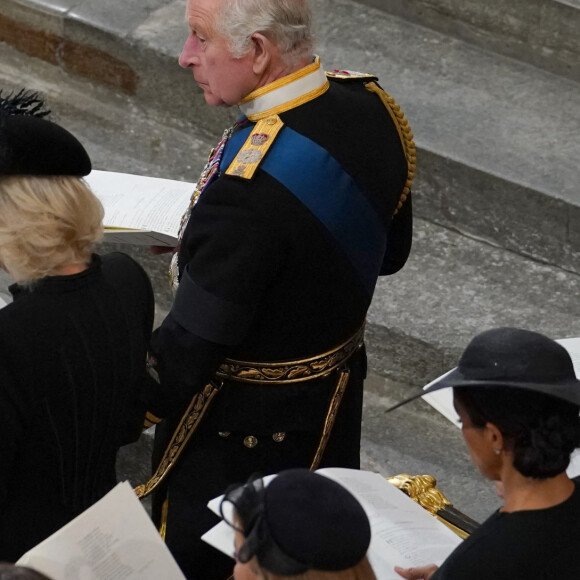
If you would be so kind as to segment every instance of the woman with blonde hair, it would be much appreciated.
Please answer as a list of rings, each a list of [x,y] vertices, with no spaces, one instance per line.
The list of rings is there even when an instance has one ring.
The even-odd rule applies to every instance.
[[[328,478],[305,469],[292,469],[283,472],[265,486],[260,478],[251,478],[247,484],[235,487],[227,492],[222,503],[222,516],[235,529],[235,555],[234,580],[377,580],[366,555],[371,537],[370,525],[366,513],[358,501],[342,486]],[[224,514],[224,505],[231,503],[234,509],[234,521],[230,523]]]
[[[152,388],[146,374],[145,359],[153,321],[153,293],[144,270],[128,256],[118,253],[100,256],[92,252],[102,236],[103,207],[81,179],[91,171],[91,161],[79,141],[65,129],[45,119],[36,96],[20,92],[16,97],[0,98],[0,266],[11,275],[13,302],[0,310],[0,514],[0,560],[13,561],[106,494],[116,484],[115,463],[118,448],[136,438],[142,427],[148,389]]]

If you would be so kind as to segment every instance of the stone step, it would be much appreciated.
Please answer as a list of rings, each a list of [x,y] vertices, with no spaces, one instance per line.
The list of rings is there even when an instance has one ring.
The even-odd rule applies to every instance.
[[[387,12],[349,0],[312,0],[318,28],[319,48],[327,68],[346,68],[376,72],[387,90],[402,104],[415,134],[418,151],[418,170],[414,188],[417,216],[564,269],[580,272],[580,201],[578,160],[580,156],[580,84],[391,15]],[[75,74],[81,74],[128,95],[165,118],[182,119],[199,132],[210,132],[215,140],[235,115],[235,111],[207,107],[190,74],[175,65],[186,31],[183,17],[186,0],[162,0],[115,2],[108,0],[0,0],[0,38]]]
[[[344,1],[334,3],[318,0],[317,7],[326,6],[328,14],[320,31],[320,50],[331,67],[344,68],[344,62],[358,70],[375,70],[380,77],[383,85],[402,104],[413,129],[418,147],[418,167],[414,190],[418,216],[543,261],[579,272],[579,217],[580,193],[578,189],[580,149],[580,86],[576,83],[437,32],[369,8],[363,11],[355,3]]]
[[[361,4],[376,8],[479,46],[542,68],[553,73],[580,82],[580,0],[368,0],[356,0]]]
[[[580,337],[580,305],[577,300],[580,290],[580,275],[541,263],[423,220],[416,220],[412,253],[404,269],[394,276],[380,278],[368,316],[367,339],[372,369],[378,374],[420,387],[457,364],[459,356],[471,338],[484,330],[501,326],[521,327],[541,332],[554,338]]]

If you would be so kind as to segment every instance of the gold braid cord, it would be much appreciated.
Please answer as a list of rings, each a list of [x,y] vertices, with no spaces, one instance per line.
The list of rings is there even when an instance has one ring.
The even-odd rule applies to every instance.
[[[407,179],[403,189],[396,209],[392,215],[396,215],[406,200],[410,192],[416,168],[416,149],[409,123],[400,107],[391,96],[387,93],[375,82],[370,82],[365,84],[366,89],[378,95],[391,117],[399,134],[407,162],[408,168]]]
[[[323,430],[319,444],[311,464],[310,470],[317,470],[329,440],[339,408],[341,402],[347,386],[350,374],[350,371],[347,367],[340,370],[339,378],[325,419]]]
[[[162,505],[162,509],[161,522],[159,529],[159,533],[164,542],[166,538],[167,527],[168,505],[168,498],[166,497]]]
[[[163,481],[178,459],[191,437],[198,427],[213,399],[218,392],[220,388],[210,383],[204,387],[203,391],[194,396],[191,401],[177,427],[168,446],[165,451],[161,460],[153,476],[145,483],[133,489],[140,500],[148,495]]]

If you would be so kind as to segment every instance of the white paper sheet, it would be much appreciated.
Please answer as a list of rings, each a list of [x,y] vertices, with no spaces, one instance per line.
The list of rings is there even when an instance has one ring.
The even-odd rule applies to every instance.
[[[194,188],[194,184],[172,180],[120,173],[93,170],[85,179],[105,208],[105,225],[106,241],[136,244],[155,245],[175,245],[182,217],[188,207]],[[118,230],[119,227],[128,230],[138,230],[135,232]]]
[[[223,521],[221,521],[216,525],[201,536],[201,539],[207,543],[233,559],[235,550],[234,543],[235,536],[233,528]]]
[[[369,517],[372,531],[371,546],[368,553],[369,559],[379,580],[398,580],[401,578],[393,570],[394,566],[410,567],[434,563],[440,565],[462,540],[448,528],[379,474],[368,472],[338,468],[319,469],[319,473],[337,481],[357,497]]]
[[[230,525],[222,521],[203,535],[201,539],[234,559],[234,530]],[[207,505],[210,510],[214,512],[217,516],[222,517],[220,509],[224,495],[223,494],[209,501]],[[223,506],[223,514],[227,521],[232,522],[234,517],[232,503],[226,502]],[[266,486],[277,476],[273,474],[261,478]]]
[[[459,418],[453,406],[453,398],[452,389],[447,388],[424,395],[423,399],[431,405],[451,422],[459,428],[462,427]],[[569,353],[573,363],[576,376],[580,379],[580,338],[569,338],[567,339],[557,339],[556,342],[560,343]],[[580,448],[572,454],[570,464],[567,470],[568,477],[575,477],[580,476]],[[426,389],[454,370],[452,369],[423,388]]]
[[[316,472],[338,482],[356,496],[365,510],[371,524],[372,536],[368,556],[378,580],[401,580],[393,569],[395,565],[406,567],[435,563],[440,564],[462,540],[454,533],[379,474],[370,472],[337,468],[325,468]],[[201,538],[208,543],[233,558],[234,534],[233,529],[224,522],[221,522]],[[221,496],[209,502],[208,507],[218,514]],[[265,481],[269,481],[275,476],[269,476]]]
[[[574,368],[577,378],[580,378],[580,337],[575,338],[557,339],[556,342],[560,343],[567,350],[571,357]]]
[[[22,556],[16,564],[30,566],[55,580],[159,580],[186,580],[128,482],[119,484],[103,498],[54,534]]]

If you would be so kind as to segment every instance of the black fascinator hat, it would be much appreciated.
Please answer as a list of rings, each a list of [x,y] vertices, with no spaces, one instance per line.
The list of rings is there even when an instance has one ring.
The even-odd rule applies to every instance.
[[[0,176],[15,175],[61,175],[82,177],[91,172],[91,161],[86,151],[79,141],[68,131],[45,118],[49,113],[36,93],[21,91],[15,95],[3,96],[0,90]]]
[[[256,556],[261,567],[275,574],[286,576],[301,574],[308,570],[339,571],[353,567],[365,557],[370,543],[371,535],[370,525],[366,514],[359,502],[342,486],[328,478],[305,469],[291,469],[280,474],[266,487],[260,478],[251,478],[247,484],[233,488],[226,493],[222,506],[226,502],[232,503],[239,518],[238,526],[233,522],[227,522],[243,533],[245,540],[237,554],[238,561],[245,562]]]
[[[580,382],[576,376],[571,358],[567,350],[555,341],[539,333],[527,330],[506,327],[486,331],[473,338],[464,351],[459,362],[458,367],[422,392],[389,409],[390,411],[428,393],[448,387],[511,387],[533,391],[560,399],[580,406]]]

